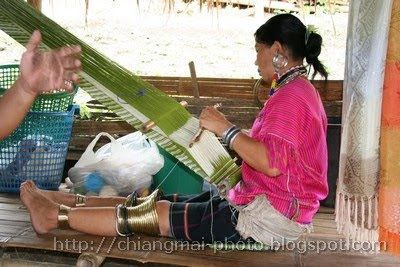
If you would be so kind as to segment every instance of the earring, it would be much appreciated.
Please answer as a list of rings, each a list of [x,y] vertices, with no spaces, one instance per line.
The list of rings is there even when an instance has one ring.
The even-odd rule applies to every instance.
[[[274,94],[277,83],[277,82],[279,75],[279,69],[280,69],[287,66],[288,62],[287,58],[281,54],[278,53],[273,57],[272,62],[275,69],[273,77],[269,94],[271,96]]]
[[[275,68],[276,69],[280,69],[286,67],[288,63],[288,61],[286,57],[283,55],[278,53],[273,57],[272,61],[273,65]]]

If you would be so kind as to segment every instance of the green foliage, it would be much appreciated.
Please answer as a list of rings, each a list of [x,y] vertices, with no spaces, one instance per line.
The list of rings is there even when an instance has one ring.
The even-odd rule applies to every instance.
[[[85,105],[82,105],[81,103],[80,108],[80,118],[83,120],[90,120],[92,117],[92,115],[89,108]]]

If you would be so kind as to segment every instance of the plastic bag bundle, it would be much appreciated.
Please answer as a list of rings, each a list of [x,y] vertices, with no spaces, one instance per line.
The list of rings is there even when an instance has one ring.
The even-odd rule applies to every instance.
[[[135,132],[115,140],[112,136],[107,133],[99,133],[96,137],[89,145],[75,166],[69,170],[68,174],[72,183],[80,186],[88,184],[89,176],[92,182],[94,176],[90,176],[94,173],[103,180],[105,184],[110,185],[121,195],[125,195],[143,188],[149,188],[152,182],[152,175],[156,174],[164,165],[164,157],[159,153],[157,145],[140,132]],[[102,135],[107,137],[112,141],[99,149],[95,152],[92,150]]]

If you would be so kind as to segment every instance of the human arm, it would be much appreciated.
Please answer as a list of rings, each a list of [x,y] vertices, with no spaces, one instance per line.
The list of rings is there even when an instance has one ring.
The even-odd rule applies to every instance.
[[[242,133],[241,132],[233,142],[233,148],[244,161],[253,168],[260,172],[272,177],[278,176],[281,172],[277,169],[271,168],[269,166],[269,157],[267,149],[264,143],[258,141]],[[206,107],[203,111],[200,116],[200,123],[202,127],[214,133],[219,136],[222,136],[223,132],[227,129],[233,125],[231,124],[221,112],[212,107]]]
[[[76,73],[81,65],[79,58],[81,52],[80,47],[64,47],[58,50],[53,50],[46,52],[41,52],[37,49],[41,41],[41,36],[39,31],[35,31],[26,45],[26,51],[22,56],[20,66],[21,75],[11,87],[0,99],[0,113],[2,117],[0,121],[0,140],[5,138],[20,124],[39,93],[63,88],[72,92],[73,88],[69,81],[78,82],[78,76]]]

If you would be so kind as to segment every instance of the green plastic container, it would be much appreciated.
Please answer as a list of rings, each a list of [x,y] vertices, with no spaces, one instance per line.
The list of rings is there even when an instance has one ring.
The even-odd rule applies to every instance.
[[[58,91],[46,93],[39,95],[31,107],[29,111],[40,112],[66,112],[73,101],[73,99],[78,89],[79,88],[74,84],[74,92]],[[20,74],[19,65],[15,64],[5,65],[0,66],[0,95],[4,94],[18,78]]]
[[[164,194],[197,194],[202,192],[203,184],[203,178],[195,173],[182,163],[159,146],[158,147],[161,155],[163,155],[165,161],[164,166],[157,174],[153,176],[153,188],[160,187],[158,188],[162,189]]]

